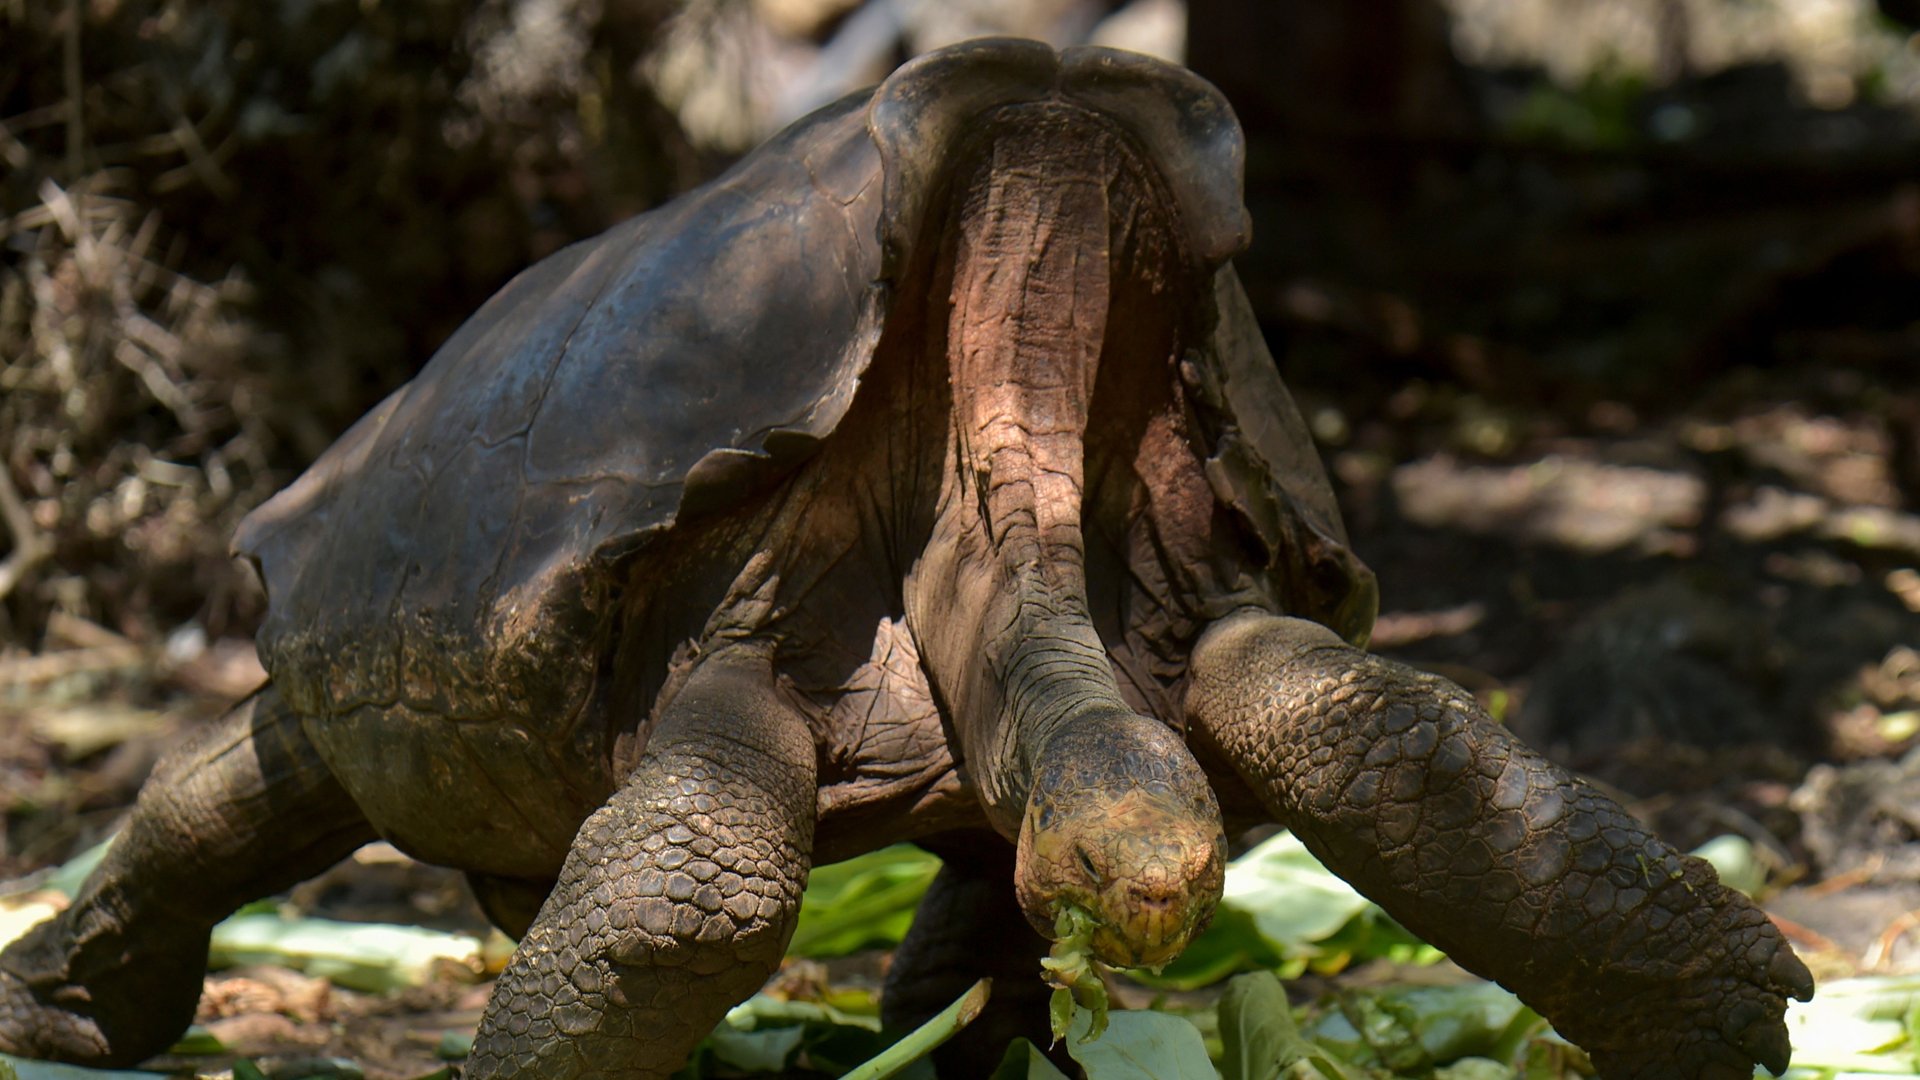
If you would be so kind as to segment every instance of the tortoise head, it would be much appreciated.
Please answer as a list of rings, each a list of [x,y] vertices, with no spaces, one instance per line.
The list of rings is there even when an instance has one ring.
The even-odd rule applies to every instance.
[[[1089,914],[1095,923],[1091,944],[1096,957],[1111,965],[1156,967],[1175,958],[1210,918],[1223,888],[1225,841],[1218,806],[1201,770],[1179,738],[1161,723],[1128,714],[1078,717],[1049,739],[1041,754],[1018,837],[1016,886],[1023,910],[1041,933],[1052,937],[1060,911],[1071,905]]]

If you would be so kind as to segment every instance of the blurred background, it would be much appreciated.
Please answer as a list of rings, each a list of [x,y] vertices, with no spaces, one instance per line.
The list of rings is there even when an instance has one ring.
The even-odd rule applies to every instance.
[[[1113,45],[1185,62],[1223,88],[1246,126],[1254,246],[1238,263],[1276,354],[1335,476],[1360,553],[1380,574],[1385,607],[1375,647],[1462,681],[1527,738],[1612,785],[1683,847],[1729,831],[1750,839],[1786,887],[1773,905],[1837,964],[1915,965],[1920,883],[1920,484],[1920,5],[1911,0],[957,0],[0,0],[0,880],[60,862],[107,833],[162,747],[262,678],[249,641],[264,599],[225,547],[234,524],[422,364],[463,318],[522,266],[709,178],[769,133],[928,49],[987,33]]]

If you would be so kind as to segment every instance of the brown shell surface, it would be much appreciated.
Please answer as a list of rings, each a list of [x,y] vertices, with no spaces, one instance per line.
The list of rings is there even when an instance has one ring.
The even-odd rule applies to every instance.
[[[283,695],[309,716],[398,703],[435,715],[549,717],[583,694],[606,632],[609,567],[673,523],[684,502],[726,501],[767,481],[833,428],[849,404],[879,328],[876,231],[879,163],[859,102],[845,101],[801,121],[706,187],[547,258],[519,275],[457,331],[416,377],[356,424],[299,479],[243,521],[233,546],[257,564],[271,604],[258,641]]]
[[[835,430],[871,361],[889,307],[881,238],[902,233],[883,211],[883,173],[927,146],[870,130],[867,98],[856,96],[798,121],[709,185],[531,266],[478,311],[411,381],[356,424],[301,477],[243,522],[233,546],[257,565],[271,603],[259,640],[264,661],[288,701],[311,717],[401,705],[409,714],[506,721],[548,731],[578,708],[607,649],[615,578],[626,557],[669,538],[679,517],[756,498]],[[1211,337],[1192,353],[1196,408],[1209,415],[1217,452],[1209,478],[1264,545],[1289,606],[1362,638],[1371,619],[1371,575],[1350,555],[1323,469],[1266,350],[1238,282],[1225,266],[1218,273]],[[937,100],[948,82],[997,77],[992,65],[923,73],[891,99]],[[1050,51],[1011,42],[981,50],[1020,65],[1058,65]],[[939,185],[939,169],[914,160],[913,183]],[[1223,168],[1240,169],[1237,143]],[[1073,93],[1068,81],[1040,93]]]

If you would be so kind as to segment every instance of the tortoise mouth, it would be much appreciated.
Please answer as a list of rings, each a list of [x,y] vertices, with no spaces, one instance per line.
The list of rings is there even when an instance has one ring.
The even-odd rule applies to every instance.
[[[1057,916],[1069,906],[1085,911],[1095,923],[1090,942],[1094,955],[1107,964],[1125,967],[1159,966],[1173,960],[1208,922],[1224,886],[1225,840],[1219,813],[1196,762],[1170,731],[1147,717],[1106,718],[1093,729],[1053,741],[1032,790],[1018,840],[1016,884],[1024,913],[1042,935],[1054,936]]]

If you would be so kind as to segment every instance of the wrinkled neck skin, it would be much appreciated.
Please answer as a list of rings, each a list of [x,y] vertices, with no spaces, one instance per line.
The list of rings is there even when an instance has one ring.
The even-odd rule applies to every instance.
[[[1115,277],[1180,272],[1159,241],[1172,232],[1167,199],[1127,138],[1092,113],[1069,105],[1042,103],[1005,108],[976,140],[956,173],[940,287],[948,288],[945,345],[952,397],[945,463],[933,534],[906,584],[907,611],[933,688],[953,723],[961,755],[994,828],[1020,843],[1019,888],[1030,921],[1049,935],[1060,902],[1111,908],[1109,921],[1140,923],[1099,950],[1114,962],[1161,963],[1203,921],[1220,891],[1220,815],[1205,777],[1177,735],[1127,705],[1089,614],[1082,519],[1089,406],[1100,364],[1128,347],[1106,338]],[[1156,843],[1132,848],[1112,841],[1117,813]],[[1147,358],[1172,376],[1170,355]],[[1145,249],[1162,253],[1151,265],[1138,255]]]

